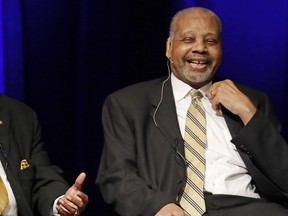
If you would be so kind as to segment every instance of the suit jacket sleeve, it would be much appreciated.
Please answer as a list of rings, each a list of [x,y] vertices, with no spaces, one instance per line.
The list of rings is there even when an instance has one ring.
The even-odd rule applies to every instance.
[[[68,190],[68,186],[62,175],[62,170],[58,167],[51,164],[49,159],[48,154],[44,149],[43,145],[44,145],[42,140],[41,131],[38,120],[35,115],[34,120],[35,125],[34,132],[33,146],[32,148],[33,150],[31,154],[31,160],[35,168],[35,184],[33,188],[32,201],[33,201],[34,209],[42,215],[48,215],[52,208],[53,203],[57,197],[64,194]]]
[[[246,154],[255,166],[260,172],[262,175],[266,177],[268,181],[265,180],[257,174],[254,180],[257,187],[258,183],[260,194],[265,194],[275,200],[283,200],[288,198],[288,147],[287,143],[281,135],[281,127],[273,111],[272,106],[268,98],[265,94],[261,94],[257,101],[252,97],[252,99],[256,104],[258,110],[254,116],[246,126],[242,128],[232,141],[238,148],[238,149]],[[279,192],[276,195],[272,194],[274,190],[265,191],[268,185],[263,184],[271,184]],[[254,168],[248,165],[247,168]],[[252,174],[255,170],[250,170]]]

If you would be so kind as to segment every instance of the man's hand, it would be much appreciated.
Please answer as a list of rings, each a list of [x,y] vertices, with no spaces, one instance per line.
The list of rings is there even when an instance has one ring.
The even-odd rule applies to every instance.
[[[161,208],[157,214],[154,216],[185,216],[184,210],[180,207],[174,203],[170,203]]]
[[[222,115],[221,108],[221,106],[223,106],[228,110],[234,114],[239,116],[244,124],[245,125],[249,122],[256,112],[256,108],[249,98],[236,87],[234,83],[230,80],[226,80],[218,82],[215,83],[207,90],[206,95],[210,101],[212,105],[212,108],[216,111],[218,115]]]
[[[76,216],[78,215],[85,209],[88,202],[88,196],[82,192],[81,191],[83,183],[86,177],[86,173],[81,173],[77,178],[74,184],[69,188],[65,194],[58,202],[56,208],[61,216]]]

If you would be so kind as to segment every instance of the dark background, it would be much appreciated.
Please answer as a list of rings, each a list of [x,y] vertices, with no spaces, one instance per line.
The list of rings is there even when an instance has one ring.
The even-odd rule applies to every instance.
[[[170,20],[176,11],[188,6],[205,6],[216,12],[222,20],[223,27],[224,53],[223,63],[219,75],[264,91],[270,96],[283,126],[283,135],[288,138],[288,117],[286,113],[288,92],[287,84],[288,80],[288,0],[236,0],[232,1],[222,0],[201,0],[197,1],[165,0],[53,0],[0,0],[2,25],[1,38],[3,42],[1,49],[4,62],[2,66],[4,80],[2,84],[5,94],[23,101],[36,110],[43,128],[43,136],[52,161],[63,169],[67,180],[71,185],[82,170],[88,174],[83,190],[90,196],[90,202],[84,215],[105,215],[107,208],[102,199],[94,182],[97,173],[102,147],[101,109],[105,97],[113,91],[129,84],[162,76],[167,74],[165,54],[165,46]]]

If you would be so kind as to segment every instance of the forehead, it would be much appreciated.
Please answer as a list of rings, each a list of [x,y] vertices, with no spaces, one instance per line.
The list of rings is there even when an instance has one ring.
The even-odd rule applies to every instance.
[[[212,34],[219,35],[220,33],[220,25],[216,18],[212,15],[207,13],[201,12],[193,12],[189,13],[186,13],[179,16],[176,22],[176,34],[184,34],[187,32],[206,34]]]

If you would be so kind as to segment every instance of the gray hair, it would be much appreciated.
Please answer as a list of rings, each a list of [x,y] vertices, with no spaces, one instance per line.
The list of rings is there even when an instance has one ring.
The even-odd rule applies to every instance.
[[[182,10],[181,10],[174,15],[172,19],[170,24],[169,37],[172,38],[174,37],[176,30],[176,24],[179,17],[185,14],[189,13],[200,12],[208,14],[215,18],[218,23],[219,23],[219,27],[220,33],[221,35],[222,29],[222,24],[220,18],[212,11],[206,8],[200,7],[189,7],[191,8],[186,8]]]

